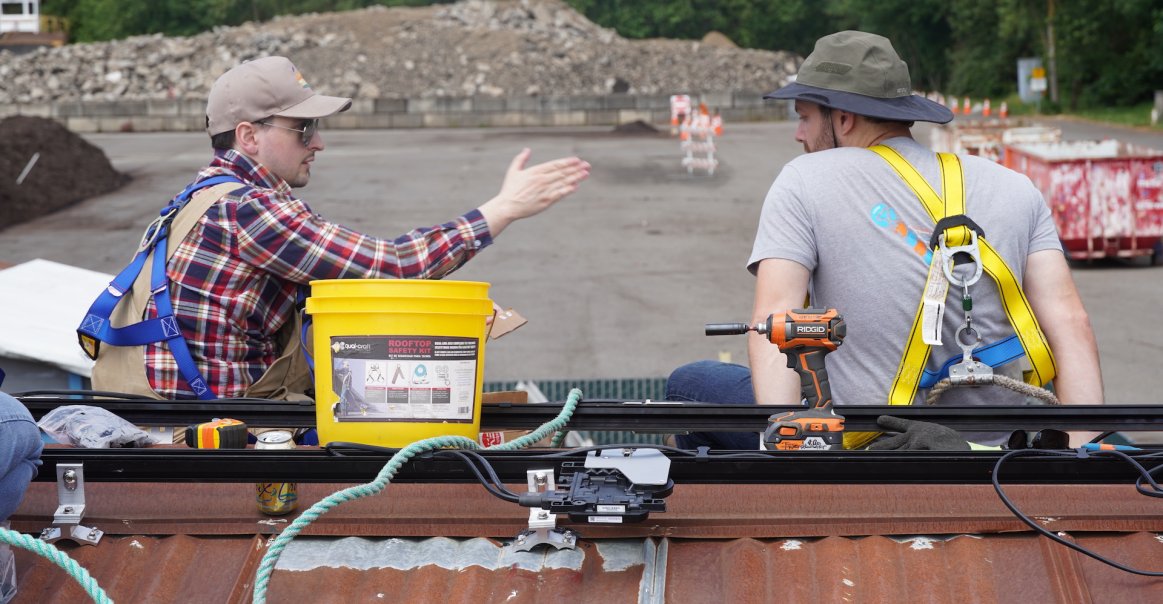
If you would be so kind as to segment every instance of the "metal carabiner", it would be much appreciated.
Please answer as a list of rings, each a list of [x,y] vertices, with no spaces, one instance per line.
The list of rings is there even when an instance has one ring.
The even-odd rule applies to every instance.
[[[977,282],[981,277],[983,270],[978,242],[978,236],[976,231],[972,229],[967,229],[970,234],[970,243],[966,245],[947,247],[946,242],[946,236],[944,232],[940,233],[938,239],[938,247],[942,261],[942,269],[947,279],[951,284],[965,288]],[[974,273],[970,278],[963,281],[955,276],[953,270],[955,263],[955,256],[958,252],[966,254],[971,258],[975,265]]]
[[[147,227],[138,248],[138,252],[144,251],[150,249],[168,226],[180,208],[173,206],[168,206],[163,209],[158,218],[155,218]]]

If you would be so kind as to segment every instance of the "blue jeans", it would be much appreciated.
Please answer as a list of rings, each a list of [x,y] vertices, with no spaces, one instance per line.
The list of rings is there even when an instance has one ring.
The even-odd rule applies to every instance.
[[[30,482],[37,474],[37,468],[41,464],[40,457],[43,446],[38,427],[26,407],[16,399],[0,391],[0,522],[13,514],[20,504]]]
[[[755,404],[750,369],[741,365],[710,361],[699,361],[679,367],[669,376],[666,387],[666,400],[723,404]],[[759,432],[697,432],[686,435],[675,435],[676,445],[684,449],[694,449],[700,446],[707,446],[713,449],[759,450]]]

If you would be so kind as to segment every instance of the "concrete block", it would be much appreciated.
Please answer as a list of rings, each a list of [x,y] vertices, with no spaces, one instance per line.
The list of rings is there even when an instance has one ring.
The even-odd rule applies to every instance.
[[[618,110],[594,110],[592,111],[586,111],[586,124],[591,126],[596,125],[616,125],[618,117]]]
[[[650,109],[654,110],[661,109],[665,109],[669,116],[670,99],[670,95],[640,95],[635,98],[635,104],[633,108],[642,109]]]
[[[485,114],[481,114],[480,117],[484,118],[485,125],[492,127],[521,127],[523,113],[514,111],[504,111]]]
[[[389,114],[369,114],[353,113],[349,111],[326,118],[322,124],[324,132],[328,129],[374,129],[391,128],[393,115]]]
[[[762,99],[762,95],[767,93],[765,92],[737,91],[732,93],[732,99],[731,106],[736,108],[747,107],[760,107],[766,104],[779,102]]]
[[[617,124],[625,124],[640,120],[649,123],[653,121],[653,116],[651,111],[642,111],[631,109],[623,109],[618,111],[617,116]]]
[[[190,116],[195,116],[203,119],[203,128],[205,127],[206,103],[206,99],[183,99],[178,101],[179,115]]]
[[[51,107],[51,112],[54,117],[64,118],[80,116],[84,115],[83,111],[83,107],[81,103],[77,101],[65,101],[54,103]]]
[[[521,127],[542,127],[552,125],[552,113],[548,112],[529,112],[521,114]]]
[[[344,113],[365,114],[371,114],[375,112],[375,106],[376,100],[369,98],[354,98],[351,107]]]
[[[19,106],[15,104],[0,104],[0,118],[11,116],[20,115]]]
[[[26,116],[41,117],[47,118],[52,117],[51,106],[47,104],[18,104],[17,114]]]
[[[155,116],[175,116],[180,115],[180,105],[178,101],[170,100],[151,100],[146,102],[146,110],[144,115]]]
[[[617,95],[611,95],[604,97],[604,108],[609,109],[632,109],[636,107],[636,98],[632,96],[619,94]]]
[[[474,96],[471,100],[471,110],[478,113],[491,112],[501,112],[506,110],[506,99],[502,97],[480,96]]]
[[[386,98],[374,99],[374,104],[373,111],[376,113],[404,113],[408,111],[408,100],[404,99]]]
[[[605,100],[605,96],[574,96],[570,98],[570,108],[573,110],[598,110],[606,108]]]
[[[504,106],[506,111],[517,112],[536,112],[540,111],[542,107],[541,102],[541,97],[523,96],[504,97]]]
[[[147,105],[145,101],[126,100],[128,101],[85,103],[85,111],[86,115],[93,117],[126,116],[147,115]]]
[[[390,128],[419,128],[424,126],[424,114],[407,112],[408,113],[394,113],[390,114]]]
[[[463,113],[472,111],[472,99],[469,97],[437,97],[439,98],[417,99],[409,99],[407,111],[410,113],[433,113],[437,112],[448,113]]]
[[[564,96],[549,96],[545,97],[540,97],[540,106],[542,111],[569,111],[572,107],[572,97]]]
[[[485,125],[480,115],[470,112],[441,112],[424,114],[424,126],[436,128],[450,128],[479,127]]]
[[[132,118],[123,116],[96,116],[94,118],[97,124],[97,131],[106,133],[125,132],[133,132]]]
[[[99,127],[98,120],[92,118],[79,116],[77,117],[70,117],[66,118],[66,127],[70,130],[76,133],[95,133],[100,132]]]
[[[554,112],[550,114],[553,126],[582,126],[586,125],[586,111],[574,111]]]

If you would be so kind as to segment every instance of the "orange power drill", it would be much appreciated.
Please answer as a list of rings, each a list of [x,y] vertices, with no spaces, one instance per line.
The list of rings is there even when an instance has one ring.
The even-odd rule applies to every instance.
[[[801,393],[808,410],[772,414],[763,441],[771,448],[779,450],[827,450],[843,448],[843,417],[835,414],[832,408],[832,399],[824,358],[841,345],[846,334],[846,324],[836,309],[809,309],[792,310],[770,315],[766,321],[751,325],[743,323],[705,325],[707,335],[743,334],[752,331],[763,334],[787,356],[787,366],[798,373],[801,383]]]

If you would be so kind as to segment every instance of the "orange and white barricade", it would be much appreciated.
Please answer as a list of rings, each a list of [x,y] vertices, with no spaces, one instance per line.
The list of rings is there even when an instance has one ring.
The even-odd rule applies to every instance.
[[[677,133],[680,125],[690,116],[692,107],[690,95],[671,95],[670,99],[671,121],[671,136]]]

